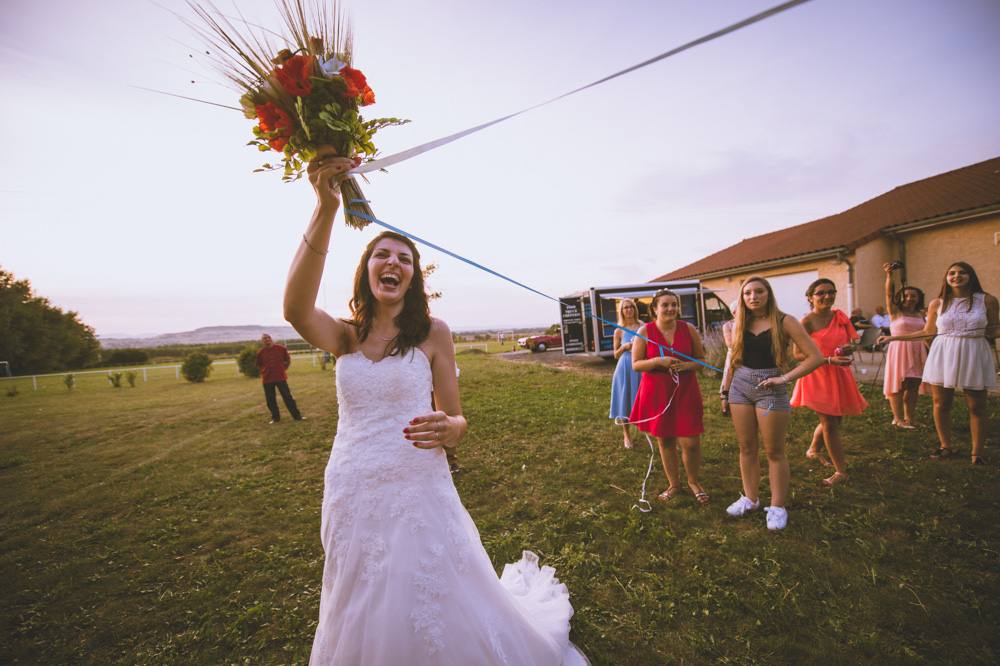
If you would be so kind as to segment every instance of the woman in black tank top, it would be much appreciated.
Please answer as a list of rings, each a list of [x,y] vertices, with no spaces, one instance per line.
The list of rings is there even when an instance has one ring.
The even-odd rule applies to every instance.
[[[731,413],[740,448],[740,463],[743,491],[739,499],[726,510],[729,515],[740,516],[759,508],[760,463],[758,431],[762,434],[768,463],[771,489],[771,505],[766,508],[768,529],[783,529],[787,522],[786,500],[789,482],[789,466],[785,449],[785,440],[791,412],[786,384],[811,372],[823,363],[823,357],[800,323],[779,311],[770,284],[763,278],[754,275],[743,282],[734,327],[724,330],[727,345],[731,350],[731,364],[723,379],[721,395],[723,414]],[[808,356],[803,363],[789,370],[791,359],[788,347],[793,340]]]

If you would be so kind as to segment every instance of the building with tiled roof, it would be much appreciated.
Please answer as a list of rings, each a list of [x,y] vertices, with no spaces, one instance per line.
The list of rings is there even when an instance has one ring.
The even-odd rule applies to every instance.
[[[905,270],[896,276],[925,291],[929,300],[938,294],[946,270],[954,261],[966,261],[975,268],[986,291],[1000,295],[1000,157],[904,185],[844,212],[807,223],[744,240],[714,254],[652,280],[656,282],[696,278],[731,302],[737,297],[741,280],[757,274],[769,279],[781,309],[799,317],[809,309],[803,293],[810,282],[821,277],[833,280],[838,287],[838,307],[848,312],[858,306],[869,317],[876,306],[885,304],[883,263],[899,259],[905,263]]]

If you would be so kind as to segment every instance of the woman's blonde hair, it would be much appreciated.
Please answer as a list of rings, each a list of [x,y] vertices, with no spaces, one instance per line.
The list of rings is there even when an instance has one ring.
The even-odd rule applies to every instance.
[[[754,282],[760,282],[765,288],[768,294],[767,315],[770,324],[771,336],[771,351],[777,367],[782,370],[787,370],[790,364],[790,358],[789,349],[791,340],[781,323],[786,315],[778,309],[772,288],[767,280],[759,276],[750,276],[741,283],[733,335],[731,363],[734,368],[743,365],[744,339],[744,332],[749,330],[753,316],[750,310],[746,305],[743,293],[749,283]]]
[[[630,303],[635,310],[634,318],[637,323],[641,323],[638,312],[638,308],[635,302],[630,298],[622,298],[617,305],[617,324],[624,327],[626,324],[623,313],[623,308],[626,303]]]

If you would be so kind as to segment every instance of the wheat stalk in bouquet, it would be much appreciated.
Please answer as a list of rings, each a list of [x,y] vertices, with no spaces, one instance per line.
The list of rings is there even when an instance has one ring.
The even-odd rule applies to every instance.
[[[264,164],[260,171],[282,169],[284,181],[294,181],[302,176],[305,163],[315,158],[319,146],[332,145],[339,155],[354,158],[358,164],[375,158],[377,151],[371,139],[380,128],[409,122],[395,118],[363,119],[359,108],[374,104],[374,95],[363,74],[352,67],[352,31],[335,0],[275,0],[284,23],[284,31],[280,33],[249,23],[241,17],[228,17],[210,2],[200,3],[188,0],[201,23],[186,21],[208,45],[206,54],[211,63],[241,95],[240,104],[246,117],[259,123],[253,129],[255,139],[248,143],[263,151],[276,150],[282,154],[279,165]],[[358,212],[374,217],[354,178],[347,178],[340,185],[345,205],[345,222],[356,228],[363,228],[369,221],[352,214]]]

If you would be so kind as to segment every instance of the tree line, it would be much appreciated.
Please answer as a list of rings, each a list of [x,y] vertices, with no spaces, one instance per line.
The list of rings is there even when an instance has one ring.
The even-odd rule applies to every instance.
[[[84,368],[99,360],[100,346],[93,329],[78,319],[78,313],[61,309],[52,305],[49,300],[35,294],[28,280],[17,280],[13,274],[0,267],[0,361],[7,361],[12,375],[43,374]]]

